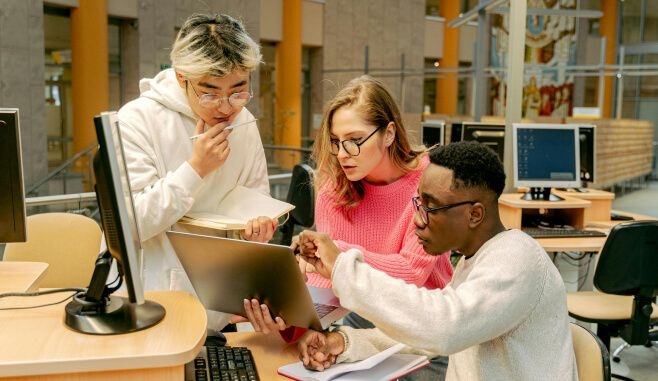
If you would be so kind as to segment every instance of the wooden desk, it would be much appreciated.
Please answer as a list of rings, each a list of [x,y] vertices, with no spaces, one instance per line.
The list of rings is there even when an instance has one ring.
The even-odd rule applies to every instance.
[[[0,261],[0,293],[11,292],[17,292],[36,291],[38,288],[38,284],[45,274],[49,265],[47,263],[37,262],[1,261]]]
[[[204,342],[207,320],[204,308],[196,298],[184,292],[162,291],[145,293],[146,298],[162,304],[166,310],[166,315],[160,323],[147,329],[129,334],[102,336],[82,334],[69,329],[64,324],[64,303],[39,308],[18,310],[0,310],[0,378],[10,380],[97,380],[183,380],[184,365],[196,356]],[[67,294],[51,294],[37,297],[0,299],[0,308],[40,304],[62,300]]]
[[[612,202],[615,196],[614,193],[601,190],[587,188],[587,192],[569,191],[564,191],[554,190],[553,193],[561,197],[568,197],[590,201],[591,205],[585,211],[585,223],[595,220],[609,220],[612,207]]]
[[[296,345],[288,344],[284,341],[278,333],[265,334],[256,332],[233,332],[224,334],[227,338],[227,345],[248,347],[252,352],[261,381],[291,381],[286,377],[278,375],[277,370],[280,366],[299,361],[298,353]]]
[[[521,222],[529,218],[548,215],[552,218],[580,229],[584,227],[586,220],[585,210],[591,206],[591,201],[566,196],[563,201],[542,201],[538,200],[528,201],[521,198],[523,194],[517,193],[503,193],[499,199],[499,214],[504,225],[508,228],[520,228],[525,225]]]

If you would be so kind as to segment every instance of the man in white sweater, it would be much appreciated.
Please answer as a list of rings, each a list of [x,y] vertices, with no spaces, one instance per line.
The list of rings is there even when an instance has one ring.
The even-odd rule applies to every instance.
[[[374,269],[364,263],[362,254],[355,248],[341,254],[327,235],[305,230],[300,236],[302,255],[315,266],[317,272],[333,281],[333,288],[342,305],[372,321],[377,329],[357,329],[341,327],[331,332],[310,331],[300,340],[299,347],[303,362],[309,368],[321,370],[336,362],[361,360],[398,342],[406,344],[408,352],[450,356],[446,380],[578,380],[566,305],[566,294],[562,279],[546,253],[536,241],[519,230],[505,230],[498,213],[498,198],[506,185],[503,165],[492,150],[477,142],[463,142],[431,149],[430,162],[421,179],[417,197],[413,199],[417,209],[415,220],[417,238],[429,254],[439,254],[452,249],[462,254],[450,283],[443,289],[429,290],[410,285]]]

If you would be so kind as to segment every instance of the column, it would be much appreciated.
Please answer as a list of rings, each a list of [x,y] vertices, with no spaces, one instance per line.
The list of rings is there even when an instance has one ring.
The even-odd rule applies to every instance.
[[[444,18],[443,47],[443,51],[442,56],[439,60],[439,67],[442,69],[459,67],[459,28],[452,28],[447,26],[448,22],[458,17],[460,13],[460,0],[441,0],[439,8],[439,15]],[[437,78],[436,83],[436,90],[435,107],[436,113],[441,114],[453,115],[457,113],[458,105],[458,80],[457,73],[453,72],[444,77]]]
[[[600,20],[600,35],[606,39],[605,46],[605,65],[615,65],[617,34],[618,1],[601,1],[601,8],[603,15]],[[601,114],[602,118],[610,118],[612,115],[612,108],[613,84],[614,76],[605,76],[604,81],[603,100]]]
[[[96,141],[96,136],[93,121],[93,117],[109,107],[109,91],[108,34],[107,0],[79,0],[79,6],[71,10],[71,49],[72,63],[71,71],[72,79],[73,127],[73,145],[75,154]]]
[[[301,122],[302,106],[301,97],[302,55],[301,22],[302,4],[301,0],[283,0],[282,41],[277,45],[276,60],[276,114],[274,132],[274,140],[276,145],[280,145],[296,147],[301,147]],[[281,168],[289,169],[302,160],[300,153],[295,151],[281,151],[276,153],[276,160]]]

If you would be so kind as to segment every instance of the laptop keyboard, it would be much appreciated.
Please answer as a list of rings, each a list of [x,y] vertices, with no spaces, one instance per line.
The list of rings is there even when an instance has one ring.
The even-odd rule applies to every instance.
[[[322,318],[333,311],[338,308],[337,306],[324,304],[316,303],[314,303],[314,306],[319,318]]]
[[[259,377],[257,373],[251,352],[248,348],[244,347],[216,346],[203,346],[202,349],[195,359],[185,365],[185,381],[260,381]]]

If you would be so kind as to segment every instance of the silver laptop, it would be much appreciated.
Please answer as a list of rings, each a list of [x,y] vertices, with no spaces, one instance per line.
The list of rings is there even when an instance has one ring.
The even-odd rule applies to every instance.
[[[346,315],[349,311],[341,307],[337,298],[330,289],[311,287],[306,285],[291,247],[272,244],[252,242],[176,231],[168,231],[167,235],[200,300],[207,309],[225,312],[245,316],[243,299],[255,298],[266,304],[274,316],[281,316],[288,325],[311,328],[317,330],[325,329],[332,323]]]

